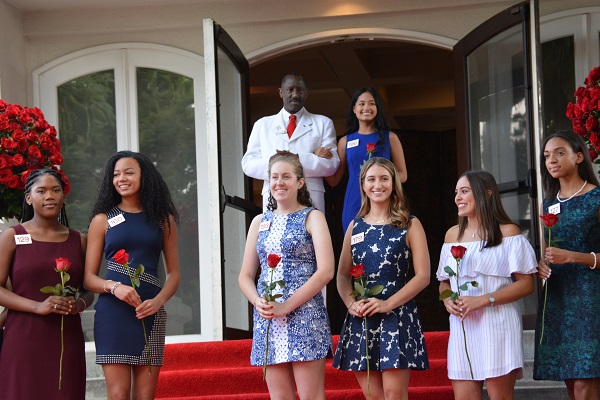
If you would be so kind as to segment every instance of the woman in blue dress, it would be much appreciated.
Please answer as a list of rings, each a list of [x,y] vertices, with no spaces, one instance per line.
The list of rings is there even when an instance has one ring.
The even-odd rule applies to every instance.
[[[547,293],[544,312],[544,301],[540,302],[537,317],[534,368],[534,379],[564,381],[567,387],[570,399],[600,399],[600,305],[600,275],[598,257],[600,250],[600,188],[591,163],[587,147],[580,136],[570,131],[561,131],[546,138],[542,147],[543,153],[540,161],[545,197],[543,205],[544,213],[549,212],[558,216],[558,221],[552,229],[552,239],[561,239],[556,246],[546,246],[543,259],[538,262],[538,277],[545,280]]]
[[[166,323],[166,313],[163,306],[175,293],[179,286],[180,278],[177,238],[178,213],[173,204],[168,188],[155,166],[145,155],[128,151],[121,151],[112,156],[107,162],[99,188],[88,235],[84,282],[87,289],[100,294],[95,310],[94,334],[96,347],[96,362],[102,365],[107,385],[108,399],[130,398],[131,392],[136,400],[148,400],[154,398],[160,367],[163,363]],[[132,287],[131,276],[140,263],[146,269],[139,277],[139,288]],[[162,252],[167,281],[163,285],[158,278],[158,263]],[[107,264],[107,271],[104,279],[98,276],[103,255]],[[130,268],[124,265],[121,249],[129,255]]]
[[[241,270],[238,281],[243,294],[254,306],[254,320],[251,365],[266,366],[266,382],[272,399],[295,399],[295,390],[301,399],[324,400],[325,357],[331,352],[331,335],[328,317],[321,291],[334,276],[334,258],[331,240],[324,214],[313,208],[305,183],[303,170],[297,155],[286,151],[279,151],[269,160],[270,194],[267,211],[254,218],[249,229]],[[283,281],[285,286],[277,285],[272,294],[282,296],[268,302],[266,287],[273,281]],[[281,262],[269,265],[269,260],[273,255],[281,257]],[[257,288],[255,278],[260,267],[260,275]]]
[[[384,115],[382,101],[376,89],[372,87],[366,87],[356,91],[353,96],[347,118],[347,124],[346,135],[339,140],[337,145],[340,164],[335,174],[325,178],[329,185],[333,187],[337,186],[347,171],[349,176],[345,194],[342,215],[342,227],[345,231],[349,225],[353,221],[361,206],[361,189],[359,178],[361,167],[370,157],[382,157],[392,161],[397,171],[401,184],[407,180],[407,170],[402,146],[398,137],[394,132],[390,131]]]
[[[414,297],[430,283],[430,260],[425,232],[419,220],[409,214],[401,187],[399,175],[391,161],[376,156],[367,161],[361,171],[360,177],[362,204],[357,216],[347,229],[337,272],[337,285],[338,291],[348,310],[333,363],[336,368],[353,371],[367,399],[407,399],[410,369],[423,370],[429,367],[424,339]],[[383,286],[381,293],[358,301],[355,296],[351,268],[361,264],[364,266],[364,287],[371,288],[378,284]],[[406,282],[410,264],[414,269],[414,276]],[[370,354],[367,358],[366,345]]]

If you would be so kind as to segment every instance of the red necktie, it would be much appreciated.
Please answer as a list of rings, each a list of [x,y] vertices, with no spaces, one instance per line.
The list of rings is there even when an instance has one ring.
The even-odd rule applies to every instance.
[[[287,128],[288,136],[290,139],[293,133],[296,128],[296,115],[291,114],[289,118],[289,122]]]

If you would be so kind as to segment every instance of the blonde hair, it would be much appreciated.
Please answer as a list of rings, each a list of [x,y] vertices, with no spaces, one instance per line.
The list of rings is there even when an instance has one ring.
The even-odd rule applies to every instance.
[[[370,200],[364,191],[363,186],[367,172],[373,165],[378,165],[386,169],[389,173],[392,179],[392,191],[389,199],[388,212],[392,225],[402,228],[410,226],[410,213],[408,209],[406,196],[403,192],[402,187],[398,173],[393,163],[388,159],[380,157],[373,157],[365,162],[361,168],[360,175],[361,197],[361,207],[356,217],[362,217],[369,213],[371,208]]]

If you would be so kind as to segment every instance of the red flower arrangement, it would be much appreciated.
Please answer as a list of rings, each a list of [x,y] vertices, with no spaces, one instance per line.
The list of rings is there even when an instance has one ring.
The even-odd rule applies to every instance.
[[[32,171],[41,168],[48,167],[58,170],[66,184],[65,195],[69,192],[70,188],[67,177],[56,167],[64,162],[60,150],[60,143],[57,137],[56,129],[46,121],[41,110],[36,107],[30,108],[8,103],[0,98],[0,218],[15,218],[20,219],[22,215],[23,191],[27,177]]]
[[[597,159],[600,152],[600,66],[592,69],[587,77],[584,81],[585,86],[578,87],[574,94],[576,101],[575,103],[569,102],[566,111],[566,115],[572,122],[573,131],[583,138],[589,149],[591,160],[600,165],[600,160]]]

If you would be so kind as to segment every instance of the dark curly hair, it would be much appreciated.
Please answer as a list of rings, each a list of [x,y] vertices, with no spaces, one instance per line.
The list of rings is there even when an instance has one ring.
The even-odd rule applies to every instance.
[[[305,178],[303,168],[300,162],[298,154],[293,153],[286,151],[277,150],[276,154],[269,159],[269,180],[270,178],[272,165],[278,162],[285,162],[291,164],[294,168],[294,172],[298,180]],[[308,207],[314,207],[306,184],[305,182],[298,191],[297,200],[301,205]],[[272,211],[277,208],[277,202],[272,196],[269,190],[269,195],[267,209]]]
[[[373,96],[377,110],[377,114],[375,118],[375,128],[377,129],[378,137],[377,145],[384,145],[387,141],[386,134],[389,130],[389,126],[385,118],[383,103],[379,94],[374,87],[365,87],[358,90],[353,94],[346,120],[347,127],[345,134],[350,134],[358,131],[359,127],[359,122],[355,114],[354,109],[359,97],[364,93],[368,92]]]
[[[64,194],[66,187],[66,183],[61,174],[56,170],[49,168],[40,168],[42,169],[33,170],[26,178],[24,193],[30,195],[31,189],[41,176],[46,175],[50,175],[57,179]],[[33,206],[28,203],[25,196],[23,203],[23,214],[21,222],[25,222],[31,220],[34,215],[34,211]],[[62,207],[58,217],[59,222],[68,228],[68,221],[64,199],[63,202]]]
[[[546,159],[544,153],[548,141],[554,138],[560,138],[567,142],[575,154],[581,151],[584,159],[578,166],[578,173],[581,178],[598,187],[599,183],[595,173],[594,173],[588,147],[581,137],[572,131],[562,130],[546,137],[541,146],[540,163],[540,169],[542,177],[543,190],[545,198],[550,199],[556,196],[560,188],[559,180],[551,176],[546,166]]]
[[[129,151],[119,151],[112,156],[106,163],[100,183],[99,183],[97,195],[90,220],[96,215],[100,213],[106,213],[121,202],[121,197],[114,187],[113,180],[114,169],[117,161],[123,158],[131,158],[137,161],[141,170],[140,199],[146,222],[155,223],[162,228],[164,221],[166,221],[170,232],[170,220],[169,216],[173,216],[177,224],[179,221],[179,215],[174,205],[168,188],[157,168],[147,156],[140,153]]]

